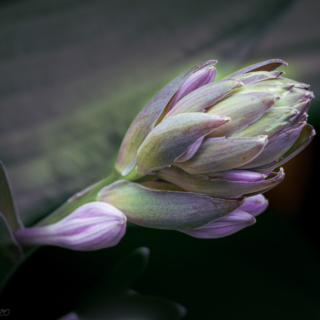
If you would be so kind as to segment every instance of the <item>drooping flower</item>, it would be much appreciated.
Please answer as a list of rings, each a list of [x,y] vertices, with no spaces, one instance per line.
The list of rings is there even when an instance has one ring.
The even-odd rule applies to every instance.
[[[95,250],[110,247],[117,245],[126,232],[126,217],[121,211],[109,204],[101,202],[91,202],[81,206],[65,218],[53,224],[35,227],[18,229],[13,232],[14,236],[18,243],[22,246],[53,245],[81,251]]]

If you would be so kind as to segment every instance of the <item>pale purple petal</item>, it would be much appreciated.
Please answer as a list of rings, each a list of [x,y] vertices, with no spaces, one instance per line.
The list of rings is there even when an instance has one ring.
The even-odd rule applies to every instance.
[[[227,170],[229,171],[216,172],[211,174],[207,174],[210,178],[215,179],[221,179],[229,181],[236,181],[249,182],[263,180],[267,177],[265,176],[267,175],[247,170]]]
[[[65,218],[54,224],[45,226],[21,229],[15,231],[14,235],[18,242],[23,246],[50,245],[54,245],[64,247],[75,250],[86,251],[95,250],[116,245],[124,235],[126,230],[126,217],[121,211],[109,204],[101,202],[92,202],[83,205],[77,209]]]
[[[215,67],[213,66],[208,66],[198,71],[193,74],[185,81],[181,87],[177,92],[170,103],[170,107],[169,110],[178,102],[184,97],[187,95],[191,92],[201,87],[202,86],[214,81],[217,71]]]
[[[211,222],[201,227],[195,229],[185,230],[178,230],[180,231],[194,237],[199,238],[211,239],[224,237],[232,234],[248,226],[253,225],[256,221],[254,217],[248,213],[243,211],[237,210],[221,218]]]
[[[268,200],[261,194],[250,197],[248,197],[246,198],[244,204],[238,209],[253,215],[251,216],[256,216],[260,214],[267,208],[268,204]]]

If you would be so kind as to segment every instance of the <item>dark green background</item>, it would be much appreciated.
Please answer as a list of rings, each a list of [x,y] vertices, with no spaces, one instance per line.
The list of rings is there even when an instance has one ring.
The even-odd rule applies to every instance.
[[[141,108],[159,89],[180,72],[203,60],[218,59],[218,77],[248,64],[272,58],[281,58],[289,62],[289,67],[284,69],[291,78],[309,83],[316,96],[320,98],[320,40],[319,3],[315,0],[203,1],[116,1],[28,0],[1,2],[0,10],[0,158],[6,165],[18,210],[25,224],[31,225],[56,208],[71,195],[110,173],[121,141],[130,123]],[[118,247],[89,253],[79,253],[56,248],[41,248],[16,274],[9,283],[0,300],[0,308],[11,308],[11,318],[55,319],[72,310],[85,292],[89,292],[118,261],[139,246],[148,246],[151,251],[149,266],[133,287],[137,292],[163,297],[177,302],[186,307],[188,313],[185,319],[318,319],[320,315],[319,270],[320,264],[318,214],[319,144],[317,136],[311,146],[285,166],[286,180],[269,194],[270,207],[259,219],[256,225],[227,238],[215,240],[198,240],[176,232],[138,228],[130,229]],[[317,130],[320,126],[320,101],[317,97],[311,108],[309,121]],[[1,278],[9,265],[0,259]]]

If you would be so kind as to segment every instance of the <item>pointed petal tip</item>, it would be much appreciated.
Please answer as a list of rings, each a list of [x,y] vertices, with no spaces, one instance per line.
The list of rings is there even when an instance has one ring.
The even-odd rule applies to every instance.
[[[249,221],[251,222],[248,222],[249,227],[250,226],[255,224],[256,223],[256,219],[253,215],[252,217],[253,219]]]
[[[230,119],[232,118],[225,116],[210,114],[208,114],[208,116],[212,118],[215,122],[215,124],[217,120],[220,120],[222,124],[226,123],[232,120]]]
[[[309,99],[314,99],[315,97],[314,93],[311,91],[306,91],[306,97]]]
[[[268,141],[268,136],[266,135],[261,135],[256,138],[258,138],[258,142],[267,143]]]
[[[208,60],[206,61],[205,61],[201,64],[203,65],[204,64],[208,66],[209,67],[211,67],[217,64],[218,62],[218,60]]]
[[[283,167],[280,167],[278,175],[279,175],[279,178],[284,178],[285,174]]]

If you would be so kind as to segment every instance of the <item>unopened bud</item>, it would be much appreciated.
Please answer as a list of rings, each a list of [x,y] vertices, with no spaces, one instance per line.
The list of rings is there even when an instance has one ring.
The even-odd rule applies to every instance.
[[[101,202],[92,202],[83,205],[66,217],[58,222],[54,224],[38,227],[34,227],[16,230],[14,231],[14,235],[19,244],[23,246],[52,245],[63,247],[70,249],[82,251],[90,251],[115,246],[121,239],[124,235],[126,230],[126,217],[121,211],[109,204]]]

